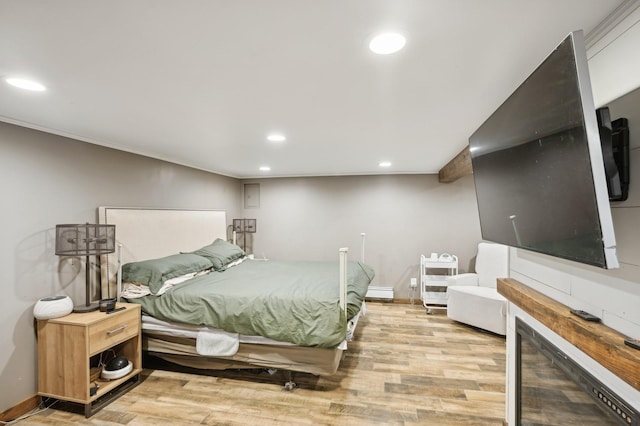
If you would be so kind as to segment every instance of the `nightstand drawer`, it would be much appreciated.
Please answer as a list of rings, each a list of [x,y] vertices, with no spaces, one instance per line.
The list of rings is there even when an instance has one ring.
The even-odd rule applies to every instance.
[[[124,311],[108,315],[113,315],[112,319],[93,324],[89,326],[89,354],[93,355],[102,351],[118,343],[138,334],[140,326],[140,314],[138,309],[128,309]]]

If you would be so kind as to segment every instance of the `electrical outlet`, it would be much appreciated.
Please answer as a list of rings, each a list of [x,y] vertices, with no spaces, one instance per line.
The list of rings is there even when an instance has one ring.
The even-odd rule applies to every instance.
[[[417,286],[417,279],[415,278],[411,278],[410,281],[410,287],[412,288],[416,288]]]

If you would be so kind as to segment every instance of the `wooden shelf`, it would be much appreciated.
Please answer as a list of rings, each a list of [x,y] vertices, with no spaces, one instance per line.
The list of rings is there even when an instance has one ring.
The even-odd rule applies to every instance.
[[[640,391],[640,350],[633,349],[624,344],[626,336],[600,323],[586,321],[572,314],[569,307],[513,279],[498,279],[497,291],[514,304],[599,363],[634,388]]]

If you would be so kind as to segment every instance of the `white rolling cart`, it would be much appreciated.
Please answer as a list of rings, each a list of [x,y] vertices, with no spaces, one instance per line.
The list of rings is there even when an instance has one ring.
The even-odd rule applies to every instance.
[[[421,278],[420,293],[423,304],[428,314],[431,314],[433,309],[446,309],[448,300],[447,289],[448,284],[447,277],[458,274],[458,258],[454,255],[445,254],[440,255],[432,254],[429,258],[421,254],[420,263],[420,274]]]

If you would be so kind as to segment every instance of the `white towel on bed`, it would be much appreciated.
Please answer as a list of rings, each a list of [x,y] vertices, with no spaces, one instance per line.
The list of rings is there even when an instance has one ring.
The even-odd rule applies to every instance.
[[[235,354],[239,347],[239,335],[236,333],[230,333],[219,330],[213,331],[205,330],[201,330],[197,332],[196,341],[196,350],[200,355],[211,356],[231,356]]]

